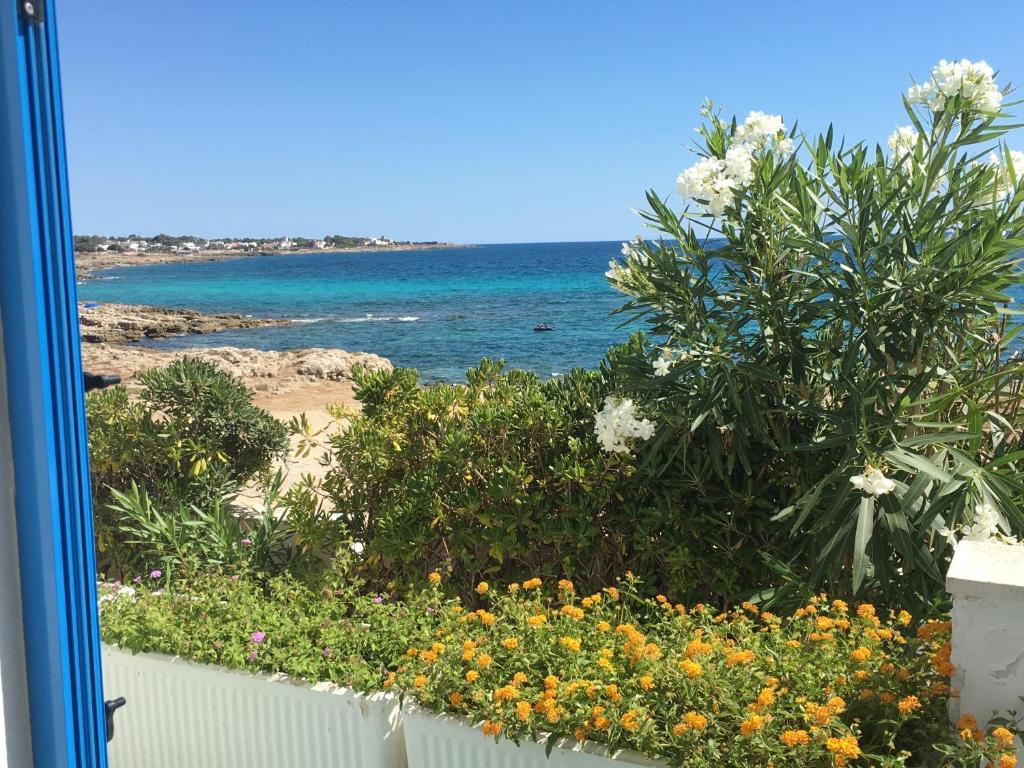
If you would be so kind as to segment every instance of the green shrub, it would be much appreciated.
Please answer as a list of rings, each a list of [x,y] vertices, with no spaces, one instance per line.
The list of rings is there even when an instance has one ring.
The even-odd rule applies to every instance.
[[[260,512],[242,516],[230,504],[231,498],[215,499],[202,506],[176,501],[166,501],[158,505],[149,496],[146,491],[133,483],[127,491],[114,491],[108,510],[115,523],[120,545],[111,555],[119,574],[144,573],[159,570],[168,577],[187,576],[215,567],[223,567],[231,571],[258,574],[279,572],[294,559],[296,553],[292,538],[293,532],[285,511],[271,503],[265,504]]]
[[[143,374],[137,400],[122,386],[89,394],[86,401],[97,546],[101,573],[111,568],[134,567],[153,553],[139,542],[147,528],[143,525],[129,531],[125,526],[159,513],[167,523],[193,509],[209,514],[256,475],[269,469],[272,460],[287,449],[287,427],[253,404],[251,393],[240,381],[211,364],[186,357],[166,367]],[[165,537],[155,547],[164,548],[178,537]],[[201,525],[194,520],[180,531]],[[132,509],[140,513],[132,518]]]
[[[187,581],[176,581],[166,589],[154,589],[164,581],[143,578],[139,585],[102,587],[100,605],[101,627],[104,641],[135,652],[158,652],[225,667],[286,674],[313,682],[328,681],[366,691],[379,690],[388,671],[409,643],[430,635],[422,628],[429,617],[425,606],[376,600],[359,592],[359,582],[336,563],[332,575],[313,587],[290,576],[278,576],[265,581],[214,573],[200,574]],[[254,642],[254,633],[263,633],[260,642]]]
[[[646,319],[657,344],[619,357],[611,372],[618,390],[642,403],[659,430],[640,450],[642,462],[656,469],[659,485],[676,487],[707,534],[753,530],[757,540],[774,529],[766,556],[782,580],[848,595],[869,587],[888,603],[921,607],[940,594],[952,534],[968,525],[972,536],[1017,532],[1023,528],[1021,363],[1005,355],[1020,327],[1006,324],[1008,289],[1021,281],[1019,249],[1024,241],[1024,153],[1010,153],[1001,142],[1010,126],[989,69],[964,63],[936,68],[934,76],[952,89],[925,91],[925,106],[905,102],[911,126],[892,135],[889,154],[879,147],[837,142],[831,129],[819,137],[786,136],[781,119],[754,113],[744,122],[725,120],[707,106],[697,165],[680,175],[680,193],[698,202],[679,215],[652,191],[645,219],[663,239],[632,241],[609,271],[610,281],[632,298],[622,311]],[[735,541],[750,558],[760,556],[750,542]]]
[[[365,572],[381,590],[419,581],[426,571],[442,567],[466,594],[480,578],[520,579],[533,574],[569,573],[582,584],[602,586],[627,569],[644,578],[651,586],[690,598],[724,602],[747,594],[768,572],[763,562],[750,554],[769,540],[767,533],[727,524],[705,531],[706,519],[680,503],[700,504],[700,500],[682,498],[671,484],[657,482],[628,455],[603,453],[594,438],[593,416],[608,388],[604,374],[579,370],[550,381],[486,360],[467,374],[466,384],[419,387],[415,371],[358,372],[355,392],[364,409],[344,432],[331,439],[330,466],[322,485],[348,535],[364,545]],[[624,348],[623,355],[638,348],[635,343]]]
[[[150,370],[139,377],[142,387],[139,397],[152,413],[161,413],[163,425],[172,429],[177,439],[199,446],[205,451],[207,464],[218,458],[228,479],[240,485],[267,467],[274,457],[283,454],[287,446],[287,430],[283,424],[252,403],[252,392],[237,378],[206,361],[185,357],[163,368]]]

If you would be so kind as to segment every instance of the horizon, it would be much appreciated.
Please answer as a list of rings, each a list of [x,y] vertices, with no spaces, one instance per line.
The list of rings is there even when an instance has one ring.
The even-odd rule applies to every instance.
[[[525,3],[510,9],[441,2],[425,7],[403,0],[358,7],[314,6],[300,14],[278,3],[226,0],[212,9],[193,0],[143,7],[122,1],[95,6],[67,4],[58,9],[73,220],[76,232],[180,231],[211,239],[228,230],[265,238],[287,232],[379,232],[395,239],[479,244],[623,241],[643,229],[633,210],[644,207],[647,188],[674,199],[675,176],[695,160],[689,150],[702,101],[711,96],[727,115],[763,110],[812,135],[834,122],[838,136],[874,144],[906,121],[900,98],[914,77],[922,80],[939,58],[985,59],[1000,72],[1001,85],[1024,76],[1017,34],[1024,20],[1024,5],[982,0],[965,16],[952,3],[862,4],[855,13],[801,1],[784,9],[745,7],[745,21],[721,35],[718,11],[658,0],[627,6],[612,2]]]

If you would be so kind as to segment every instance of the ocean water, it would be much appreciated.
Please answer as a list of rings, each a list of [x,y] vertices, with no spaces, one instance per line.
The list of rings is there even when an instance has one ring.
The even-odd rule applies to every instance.
[[[77,287],[82,301],[134,303],[292,319],[298,322],[288,326],[169,338],[143,342],[152,347],[237,346],[279,351],[307,347],[331,347],[382,354],[397,365],[418,368],[424,380],[458,380],[483,357],[503,358],[511,366],[533,370],[545,377],[579,366],[596,367],[609,345],[623,341],[635,327],[620,328],[623,317],[610,315],[626,298],[608,285],[604,276],[609,260],[619,254],[622,243],[614,242],[488,245],[416,251],[357,253],[353,252],[255,256],[237,260],[184,264],[160,264],[106,270]],[[534,332],[535,324],[551,324],[553,332]]]

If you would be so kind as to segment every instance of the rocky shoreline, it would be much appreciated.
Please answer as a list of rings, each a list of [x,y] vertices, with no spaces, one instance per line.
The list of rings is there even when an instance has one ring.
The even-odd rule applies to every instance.
[[[350,381],[353,368],[360,366],[375,370],[390,370],[393,364],[385,358],[371,353],[320,348],[280,351],[270,351],[233,347],[201,347],[177,350],[162,350],[131,343],[141,340],[175,335],[204,334],[231,329],[287,325],[292,321],[269,318],[255,318],[229,314],[207,314],[185,309],[165,309],[140,305],[81,303],[79,309],[83,367],[93,373],[119,375],[129,386],[137,374],[187,356],[207,360],[243,380],[250,388],[259,393],[276,394],[296,392],[312,385]]]
[[[142,305],[79,302],[79,322],[82,341],[89,343],[122,343],[139,341],[145,339],[190,334],[205,334],[226,330],[288,325],[292,321],[283,319],[265,318],[220,313],[206,314],[186,309],[166,309]]]

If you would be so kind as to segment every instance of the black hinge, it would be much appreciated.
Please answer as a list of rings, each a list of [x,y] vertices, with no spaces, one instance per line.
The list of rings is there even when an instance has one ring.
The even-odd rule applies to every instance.
[[[45,0],[16,0],[19,10],[19,14],[26,23],[40,24],[45,21]]]

